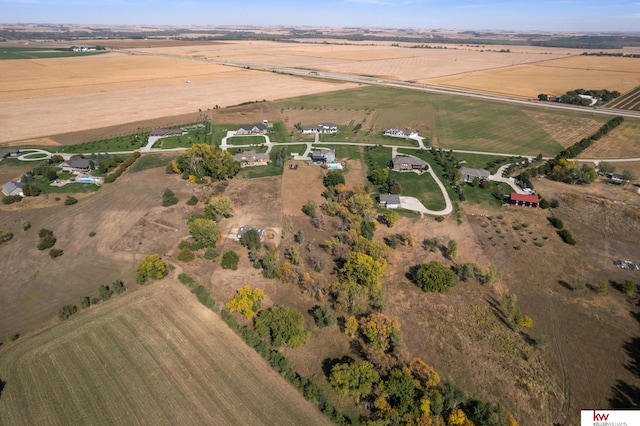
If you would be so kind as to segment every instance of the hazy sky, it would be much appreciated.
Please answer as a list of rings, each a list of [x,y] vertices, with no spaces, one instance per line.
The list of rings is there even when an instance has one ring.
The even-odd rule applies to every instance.
[[[564,0],[327,0],[272,0],[268,1],[248,0],[106,0],[102,1],[84,0],[0,0],[0,22],[9,23],[155,24],[172,25],[298,25],[412,28],[482,29],[571,31],[640,31],[640,0],[588,0],[584,1]]]

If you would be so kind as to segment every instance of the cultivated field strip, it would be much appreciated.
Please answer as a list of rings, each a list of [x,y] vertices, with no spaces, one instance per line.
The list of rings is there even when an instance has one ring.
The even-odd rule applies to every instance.
[[[640,85],[634,89],[606,105],[607,107],[614,108],[640,111]]]
[[[276,425],[329,424],[327,420],[291,386],[271,368],[215,315],[199,304],[185,288],[177,283],[158,283],[78,315],[70,320],[14,345],[0,352],[0,377],[7,383],[0,399],[0,424],[54,424],[161,424],[174,425],[225,424],[272,424]]]

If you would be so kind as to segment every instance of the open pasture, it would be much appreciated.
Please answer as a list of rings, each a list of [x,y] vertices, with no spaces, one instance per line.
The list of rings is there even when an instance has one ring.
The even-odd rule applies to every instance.
[[[575,56],[532,64],[507,66],[501,68],[472,72],[467,72],[446,77],[422,80],[423,82],[519,96],[536,99],[538,94],[561,95],[568,91],[580,88],[587,89],[602,89],[615,90],[624,93],[640,85],[640,68],[638,59],[630,58],[586,56]]]
[[[65,322],[12,345],[0,353],[0,374],[5,384],[0,401],[0,420],[5,424],[142,424],[330,424],[319,411],[291,386],[224,324],[219,317],[197,302],[187,289],[175,280],[155,284],[78,314]]]

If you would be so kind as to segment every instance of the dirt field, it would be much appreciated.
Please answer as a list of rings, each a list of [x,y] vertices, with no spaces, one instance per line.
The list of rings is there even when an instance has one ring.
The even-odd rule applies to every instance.
[[[276,425],[331,424],[324,416],[282,377],[278,374],[216,315],[198,303],[195,297],[174,278],[116,298],[109,302],[78,314],[64,323],[40,333],[25,341],[20,340],[0,352],[0,373],[5,384],[0,402],[0,420],[5,424],[65,423],[124,424],[270,424]]]
[[[524,65],[507,66],[486,71],[468,72],[448,77],[425,80],[425,82],[514,95],[529,98],[537,98],[538,94],[543,93],[550,95],[560,95],[570,90],[581,88],[587,89],[604,88],[611,90],[617,90],[624,93],[640,85],[640,73],[636,59],[586,56],[578,56]]]

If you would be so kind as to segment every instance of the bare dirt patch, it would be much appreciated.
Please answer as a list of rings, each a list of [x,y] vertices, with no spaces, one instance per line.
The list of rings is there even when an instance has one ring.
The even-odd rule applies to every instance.
[[[282,179],[282,211],[285,216],[303,216],[302,207],[308,200],[314,200],[317,205],[323,204],[324,200],[321,195],[324,190],[322,179],[326,172],[325,170],[318,166],[312,166],[304,162],[294,162],[298,165],[298,169],[290,169],[285,167]]]

